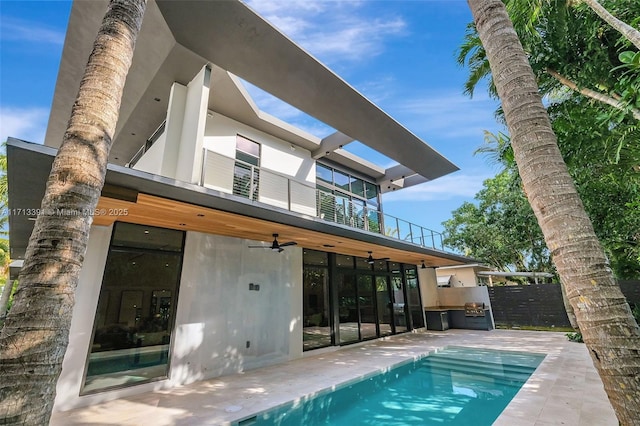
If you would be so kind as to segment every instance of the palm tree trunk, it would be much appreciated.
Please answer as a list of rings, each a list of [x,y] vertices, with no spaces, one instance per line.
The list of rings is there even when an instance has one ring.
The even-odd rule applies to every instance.
[[[583,0],[597,15],[623,35],[636,46],[636,48],[640,49],[640,31],[632,27],[614,16],[607,10],[596,0]]]
[[[104,182],[108,157],[117,121],[123,89],[147,0],[111,0],[91,53],[61,146],[54,161],[41,207],[42,214],[38,216],[26,252],[13,305],[7,316],[0,338],[0,423],[40,425],[48,424],[55,397],[56,384],[67,345],[75,292],[86,249],[92,218],[92,212],[96,207]]]
[[[501,100],[507,125],[511,134],[512,145],[524,189],[542,230],[568,297],[573,308],[582,334],[620,423],[626,425],[635,424],[640,417],[640,331],[607,263],[605,255],[577,193],[557,145],[557,141],[539,94],[535,77],[501,0],[468,0],[478,32],[489,60],[495,85]]]

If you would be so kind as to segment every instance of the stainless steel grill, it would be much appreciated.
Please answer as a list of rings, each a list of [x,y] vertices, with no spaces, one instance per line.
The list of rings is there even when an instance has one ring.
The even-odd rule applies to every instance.
[[[467,302],[469,303],[465,303],[465,316],[470,317],[484,317],[485,315],[484,303],[482,302]]]

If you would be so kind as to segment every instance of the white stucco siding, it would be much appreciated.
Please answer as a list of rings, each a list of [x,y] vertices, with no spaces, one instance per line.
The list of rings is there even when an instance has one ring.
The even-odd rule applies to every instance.
[[[315,161],[308,150],[298,147],[291,148],[292,144],[217,113],[213,113],[208,117],[205,130],[204,147],[212,151],[235,159],[236,135],[239,134],[260,144],[261,152],[260,167],[277,172],[299,182],[315,186]]]
[[[474,286],[476,287],[439,288],[437,289],[440,305],[445,306],[464,306],[465,303],[470,302],[483,302],[487,307],[491,305],[487,287],[485,286]]]
[[[171,382],[177,385],[255,368],[302,356],[302,331],[299,325],[302,314],[302,296],[297,294],[302,285],[302,251],[298,248],[288,249],[281,253],[246,247],[258,243],[239,239],[189,232],[186,240],[185,257],[178,304],[170,373]],[[251,283],[261,286],[259,291],[248,289]]]
[[[437,281],[435,268],[418,268],[418,273],[421,296],[423,307],[438,306],[439,304]]]
[[[138,170],[158,175],[163,175],[162,168],[164,154],[165,150],[166,132],[157,139],[132,168]]]

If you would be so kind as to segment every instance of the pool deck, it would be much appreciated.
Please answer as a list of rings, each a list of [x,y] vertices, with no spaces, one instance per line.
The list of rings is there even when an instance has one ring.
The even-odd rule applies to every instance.
[[[584,344],[569,342],[563,333],[501,330],[485,331],[449,330],[444,332],[421,331],[331,350],[318,350],[304,358],[239,374],[212,379],[173,389],[151,392],[64,412],[53,413],[50,425],[139,425],[151,423],[155,426],[170,425],[226,425],[272,407],[313,394],[321,390],[389,367],[401,361],[418,357],[427,352],[449,345],[544,353],[548,355],[493,425],[541,426],[545,425],[616,426],[618,423]]]

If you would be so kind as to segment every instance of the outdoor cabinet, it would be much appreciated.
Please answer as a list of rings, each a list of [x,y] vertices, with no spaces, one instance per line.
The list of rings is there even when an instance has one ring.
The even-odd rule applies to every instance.
[[[485,330],[490,330],[493,328],[489,309],[485,309],[485,316],[467,316],[464,309],[453,309],[449,310],[450,320],[450,327],[458,329]]]
[[[437,310],[433,311],[429,310],[426,313],[427,325],[427,329],[432,330],[436,330],[443,331],[449,329],[449,311],[445,310]]]
[[[463,309],[455,309],[449,311],[451,324],[451,328],[464,329],[466,328],[466,320],[465,313]]]

